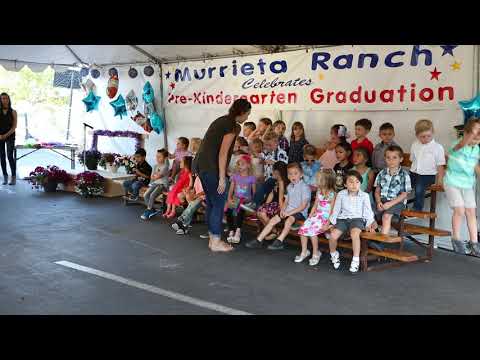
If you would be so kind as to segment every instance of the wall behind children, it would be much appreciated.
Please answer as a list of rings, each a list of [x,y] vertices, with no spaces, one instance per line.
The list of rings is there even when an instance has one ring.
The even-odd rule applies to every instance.
[[[158,113],[161,114],[160,87],[160,69],[158,65],[150,64],[132,66],[137,70],[138,75],[134,78],[129,77],[128,72],[131,66],[109,66],[101,69],[101,76],[96,79],[89,77],[95,83],[97,96],[101,96],[98,110],[92,111],[86,114],[83,118],[87,124],[93,126],[95,130],[128,131],[132,131],[144,134],[148,134],[130,118],[131,114],[129,111],[128,116],[114,116],[114,108],[109,104],[121,94],[124,99],[130,90],[134,91],[138,99],[138,105],[137,110],[144,114],[143,104],[144,104],[142,97],[143,87],[148,80],[151,83],[155,93],[155,105]],[[101,135],[98,139],[98,150],[102,152],[114,152],[122,154],[133,154],[135,150],[135,140],[128,138],[109,138]],[[155,163],[155,156],[156,150],[164,147],[164,133],[158,134],[152,131],[145,140],[145,149],[147,152],[147,161],[152,164]],[[107,95],[106,90],[109,78],[108,71],[112,67],[117,68],[119,79],[119,86],[118,91],[114,98],[110,99]],[[146,65],[151,65],[154,69],[154,74],[151,76],[146,76],[143,70]],[[90,148],[92,138],[91,131],[87,131],[87,148]],[[83,92],[77,96],[85,96]]]

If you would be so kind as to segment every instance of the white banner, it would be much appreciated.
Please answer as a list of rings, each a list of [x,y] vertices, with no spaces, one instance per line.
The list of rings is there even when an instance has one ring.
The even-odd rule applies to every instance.
[[[354,45],[272,54],[163,65],[163,82],[166,107],[185,108],[197,107],[208,108],[227,108],[236,98],[247,98],[255,108],[283,110],[332,110],[355,111],[396,110],[433,110],[456,106],[457,101],[471,98],[473,82],[473,59],[474,47],[470,45]]]

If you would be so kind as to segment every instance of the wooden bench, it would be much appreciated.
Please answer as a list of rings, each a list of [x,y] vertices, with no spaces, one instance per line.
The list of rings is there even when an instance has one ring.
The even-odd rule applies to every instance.
[[[361,242],[361,251],[360,255],[361,265],[361,270],[366,271],[379,270],[383,268],[396,266],[407,263],[411,263],[420,260],[417,255],[399,248],[395,249],[388,248],[381,251],[374,249],[368,247],[368,241],[374,241],[389,244],[397,244],[402,245],[403,241],[402,236],[391,236],[373,232],[362,232],[360,236]],[[284,240],[289,244],[300,247],[300,237],[297,230],[291,230],[288,237]],[[346,238],[337,242],[338,247],[352,251],[352,242]],[[259,231],[261,227],[261,221],[246,220],[244,224],[252,227]],[[396,262],[381,265],[369,266],[369,261],[381,260],[388,259]],[[322,236],[318,236],[319,245],[324,250],[326,244],[328,254],[328,246],[329,240]],[[304,221],[298,221],[294,224],[301,226]],[[341,256],[351,257],[351,254],[346,253]]]

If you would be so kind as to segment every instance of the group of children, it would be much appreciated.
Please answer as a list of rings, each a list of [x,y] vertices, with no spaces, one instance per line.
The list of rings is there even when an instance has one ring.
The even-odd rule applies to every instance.
[[[414,211],[423,211],[426,190],[433,184],[444,185],[449,204],[454,210],[452,222],[452,243],[455,251],[480,257],[475,209],[475,171],[480,172],[480,119],[472,119],[466,124],[464,137],[449,148],[447,170],[444,148],[433,139],[433,123],[428,120],[419,120],[415,126],[416,140],[410,148],[411,169],[407,170],[401,166],[404,156],[403,149],[394,142],[395,131],[391,123],[383,123],[379,129],[380,142],[376,146],[367,138],[373,124],[367,119],[360,119],[355,124],[355,139],[348,143],[349,134],[345,126],[338,124],[331,127],[329,140],[320,151],[322,155],[317,159],[317,149],[307,141],[303,124],[297,121],[292,125],[290,140],[285,137],[286,125],[280,120],[273,122],[267,118],[261,118],[258,124],[248,122],[236,128],[237,135],[228,172],[230,183],[225,210],[229,244],[241,242],[243,221],[248,215],[263,223],[263,229],[256,238],[246,243],[247,248],[261,248],[264,240],[274,240],[267,248],[272,250],[283,249],[285,238],[299,222],[298,233],[301,237],[302,251],[293,261],[300,263],[310,256],[309,265],[318,265],[321,255],[318,249],[318,236],[324,234],[329,240],[330,259],[335,269],[340,268],[340,259],[336,243],[342,235],[347,234],[352,238],[353,256],[349,272],[358,273],[360,261],[360,232],[365,231],[379,231],[383,234],[390,234],[392,218],[399,215],[406,207],[408,193],[415,190]],[[167,207],[162,216],[170,220],[176,216],[176,207],[185,202],[189,204],[172,225],[177,234],[187,233],[194,214],[202,206],[205,195],[199,178],[192,173],[192,162],[199,147],[201,139],[178,138],[175,154],[170,154],[164,149],[157,151],[157,163],[153,171],[145,161],[144,149],[137,150],[136,180],[125,183],[125,189],[136,197],[141,186],[150,185],[144,197],[148,208],[141,217],[146,220],[158,213],[153,206],[156,196],[165,194]],[[471,241],[460,240],[460,226],[466,216]],[[277,231],[276,226],[283,222],[282,231]],[[312,254],[308,249],[309,237],[312,245]],[[169,159],[175,162],[169,171]],[[376,223],[381,221],[381,231]]]

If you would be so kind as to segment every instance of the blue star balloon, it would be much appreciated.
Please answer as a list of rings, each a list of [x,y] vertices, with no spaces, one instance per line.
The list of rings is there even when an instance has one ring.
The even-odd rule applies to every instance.
[[[122,120],[122,116],[127,116],[126,104],[124,98],[123,99],[122,95],[119,95],[116,100],[115,100],[109,103],[114,109],[115,112],[114,115],[115,116],[119,115]]]
[[[163,130],[164,126],[163,121],[159,114],[157,112],[153,112],[150,116],[150,118],[149,118],[152,129],[158,134],[160,134]]]
[[[92,90],[90,90],[87,96],[83,99],[82,100],[84,103],[86,107],[86,112],[89,112],[93,110],[97,110],[98,109],[98,105],[101,97],[94,94]]]
[[[460,106],[463,111],[464,117],[464,123],[466,123],[470,118],[474,117],[479,118],[480,116],[480,92],[477,96],[469,100],[461,101],[459,101]]]
[[[143,89],[143,94],[142,96],[145,103],[150,104],[148,103],[153,103],[154,97],[154,92],[150,82],[147,81]]]

